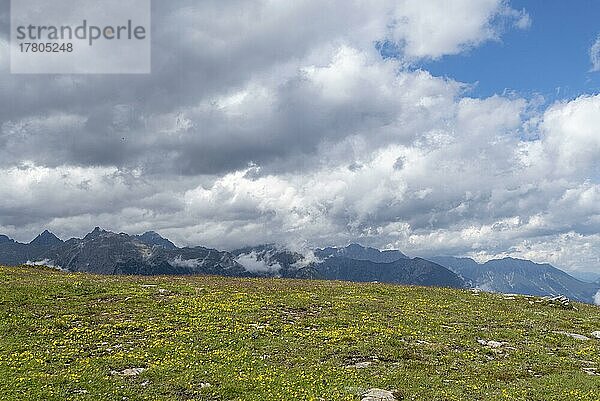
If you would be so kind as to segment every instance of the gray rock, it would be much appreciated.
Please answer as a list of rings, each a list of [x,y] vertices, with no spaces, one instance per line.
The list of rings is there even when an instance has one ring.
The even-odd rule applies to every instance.
[[[362,395],[361,401],[396,401],[396,399],[392,392],[386,390],[378,389],[371,389]]]
[[[544,297],[541,301],[551,306],[557,306],[561,307],[565,309],[575,309],[568,298],[564,296],[560,295],[562,296],[550,297]]]
[[[111,374],[116,375],[118,375],[126,377],[134,377],[139,375],[145,371],[147,369],[143,368],[127,368],[129,369],[125,369],[122,371],[111,371]]]
[[[571,338],[582,341],[586,341],[590,339],[589,337],[579,334],[560,331],[559,332],[555,332],[555,333],[560,334],[571,337]]]
[[[597,338],[595,339],[600,339],[600,331],[595,331],[591,333],[592,337]]]

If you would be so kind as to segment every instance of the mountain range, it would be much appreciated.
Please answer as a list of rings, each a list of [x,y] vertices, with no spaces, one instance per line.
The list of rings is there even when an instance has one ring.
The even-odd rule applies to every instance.
[[[81,272],[111,275],[187,275],[208,274],[245,277],[252,276],[241,265],[236,262],[234,256],[228,253],[202,247],[186,248],[177,248],[169,241],[159,237],[156,233],[147,233],[140,236],[132,236],[122,233],[118,234],[96,228],[82,239],[74,238],[49,249],[45,252],[39,255],[33,263],[38,264],[45,264],[72,272]]]
[[[537,264],[530,261],[510,258],[489,261],[481,264],[471,259],[451,257],[410,258],[398,250],[380,250],[355,244],[340,248],[332,247],[298,252],[272,245],[249,247],[228,252],[202,247],[178,247],[167,239],[152,231],[139,235],[117,234],[97,227],[83,238],[74,238],[63,241],[48,231],[44,231],[28,244],[20,243],[0,234],[0,264],[14,266],[26,264],[47,265],[64,271],[111,275],[215,275],[239,277],[275,277],[301,279],[319,279],[364,282],[380,282],[412,285],[463,288],[476,288],[484,291],[542,296],[564,295],[576,301],[594,303],[594,297],[600,290],[600,282],[592,283],[583,282],[548,264]]]
[[[562,271],[548,264],[538,264],[530,261],[511,258],[492,260],[482,264],[468,258],[442,257],[435,257],[431,260],[448,268],[456,273],[464,279],[470,287],[477,288],[484,291],[533,295],[535,296],[564,295],[572,299],[590,303],[600,288],[598,284],[587,283],[577,279]]]
[[[439,286],[457,288],[465,288],[466,284],[463,279],[448,269],[435,263],[419,258],[411,259],[398,251],[382,251],[372,248],[366,248],[356,244],[343,248],[328,248],[314,250],[314,258],[308,258],[300,253],[279,249],[273,245],[246,248],[232,252],[237,256],[237,260],[252,270],[260,271],[264,274],[277,274],[283,277],[298,277],[360,282],[383,282],[410,285]]]

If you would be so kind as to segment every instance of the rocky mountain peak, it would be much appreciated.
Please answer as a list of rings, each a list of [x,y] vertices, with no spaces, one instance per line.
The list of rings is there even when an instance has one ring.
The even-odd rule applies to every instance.
[[[49,248],[60,245],[64,242],[55,235],[46,229],[44,232],[38,235],[35,239],[30,242],[30,245],[38,246],[43,247]]]
[[[157,246],[165,248],[170,250],[177,249],[176,245],[169,240],[163,237],[155,231],[148,231],[143,234],[135,236],[136,239],[146,245],[151,246]]]
[[[91,240],[96,239],[100,237],[112,234],[114,235],[114,234],[108,231],[104,230],[99,227],[95,227],[93,231],[87,234],[84,238],[84,240]]]

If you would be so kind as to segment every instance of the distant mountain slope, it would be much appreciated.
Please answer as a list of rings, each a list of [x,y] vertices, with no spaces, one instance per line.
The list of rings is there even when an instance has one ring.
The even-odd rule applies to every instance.
[[[575,271],[570,273],[570,275],[584,282],[591,283],[593,283],[600,282],[600,272],[587,272]]]
[[[39,235],[32,241],[28,244],[35,247],[44,248],[50,248],[61,245],[64,242],[52,233],[46,230]]]
[[[0,263],[9,266],[17,266],[36,259],[42,254],[46,252],[53,247],[62,244],[62,241],[53,234],[48,231],[45,231],[37,236],[34,240],[27,244],[17,242],[4,235],[0,236]]]
[[[331,247],[315,250],[315,256],[324,259],[331,257],[343,257],[356,260],[364,260],[379,263],[391,263],[401,259],[408,259],[408,257],[398,250],[387,250],[381,251],[377,249],[363,246],[356,244],[352,244],[344,248],[339,248]]]
[[[537,264],[531,261],[509,258],[498,260],[492,260],[483,264],[479,264],[473,260],[468,258],[440,257],[429,258],[435,262],[450,269],[465,279],[472,286],[487,291],[505,293],[514,293],[540,296],[557,295],[564,295],[574,300],[588,303],[593,302],[594,296],[600,289],[598,284],[585,283],[548,264]]]
[[[351,245],[345,248],[332,248],[320,249],[314,252],[315,260],[307,260],[305,256],[299,253],[279,248],[273,245],[265,245],[256,247],[245,248],[233,252],[237,261],[251,271],[266,276],[274,276],[293,278],[316,278],[357,282],[368,282],[375,281],[400,284],[462,288],[466,284],[457,275],[443,267],[422,259],[409,259],[399,251],[390,251],[382,252],[373,248],[365,248],[359,245]]]
[[[331,257],[315,265],[315,269],[327,279],[360,282],[373,282],[373,281],[411,285],[431,286],[461,288],[465,287],[464,281],[456,274],[444,267],[429,261],[420,258],[410,259],[401,259],[391,263],[377,263],[366,260],[358,260],[342,257]]]
[[[39,251],[34,248],[29,246],[29,244],[24,244],[16,242],[6,242],[1,244],[0,245],[0,263],[9,266],[15,266],[23,264],[30,260],[34,259],[46,250]]]
[[[147,245],[152,246],[159,246],[171,250],[177,249],[177,246],[167,239],[163,237],[157,233],[153,231],[149,231],[141,235],[134,236],[134,238]]]
[[[4,235],[0,235],[0,264],[15,266],[28,263],[49,265],[69,271],[116,275],[213,275],[247,277],[274,277],[308,279],[326,279],[361,282],[374,281],[403,284],[450,287],[472,287],[493,292],[538,295],[564,295],[574,300],[591,303],[600,289],[600,282],[592,283],[583,282],[548,264],[540,265],[529,261],[513,259],[493,260],[481,265],[469,258],[440,257],[430,258],[431,262],[420,258],[410,259],[400,251],[383,251],[355,244],[342,248],[330,247],[303,254],[272,245],[250,247],[231,252],[225,252],[202,247],[188,248],[179,248],[169,240],[152,231],[133,236],[124,233],[118,234],[96,228],[82,239],[74,238],[64,242],[47,230],[27,244],[17,242]]]
[[[15,241],[5,235],[0,235],[0,245],[6,243],[10,243]]]
[[[249,277],[253,275],[236,262],[231,254],[201,247],[168,249],[161,246],[150,246],[142,242],[137,238],[122,233],[117,234],[97,228],[82,239],[71,239],[62,245],[47,252],[39,257],[41,261],[68,271],[100,274],[129,275],[178,275],[209,274],[229,276]]]

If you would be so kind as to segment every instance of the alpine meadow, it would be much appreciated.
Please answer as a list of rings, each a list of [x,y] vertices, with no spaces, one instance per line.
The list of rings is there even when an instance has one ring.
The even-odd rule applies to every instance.
[[[84,401],[600,401],[600,1],[542,0],[0,0],[0,401]]]

